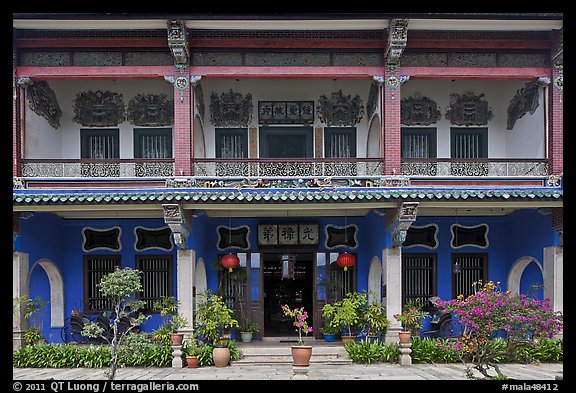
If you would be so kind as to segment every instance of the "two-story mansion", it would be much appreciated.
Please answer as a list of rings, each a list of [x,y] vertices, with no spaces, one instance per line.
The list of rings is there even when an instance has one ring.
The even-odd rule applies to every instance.
[[[147,310],[154,315],[142,328],[152,332],[161,322],[152,305],[159,297],[173,295],[180,301],[180,313],[192,321],[197,293],[221,289],[230,305],[239,305],[261,326],[258,338],[295,334],[281,315],[281,304],[306,307],[317,338],[321,338],[321,306],[350,291],[370,290],[386,304],[389,322],[387,340],[395,340],[399,324],[393,317],[407,300],[437,296],[443,299],[470,294],[477,279],[499,281],[503,289],[552,300],[554,308],[562,312],[563,210],[562,14],[322,14],[252,15],[197,14],[160,16],[121,14],[13,14],[13,295],[50,300],[42,331],[48,342],[61,342],[61,330],[73,309],[94,315],[108,310],[96,284],[117,266],[141,269]],[[238,292],[220,260],[230,253],[224,265],[237,260],[243,273]],[[15,314],[13,327],[16,346],[29,322]]]

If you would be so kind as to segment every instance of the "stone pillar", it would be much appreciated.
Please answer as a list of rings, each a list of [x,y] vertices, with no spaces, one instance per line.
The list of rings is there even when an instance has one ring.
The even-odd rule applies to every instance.
[[[552,310],[563,312],[563,246],[550,246],[544,248],[544,298],[549,298],[551,301]]]
[[[412,351],[411,348],[412,343],[408,342],[410,343],[398,343],[399,347],[400,354],[399,359],[399,364],[402,366],[410,365],[412,364],[412,360],[410,355]]]
[[[25,314],[25,304],[19,302],[14,300],[23,297],[28,298],[29,296],[28,280],[29,268],[29,263],[28,254],[20,252],[13,252],[13,303],[13,350],[17,350],[23,343],[23,334],[29,327],[28,322],[24,316]]]
[[[188,320],[189,325],[179,330],[187,336],[190,336],[194,330],[194,317],[193,284],[195,280],[194,271],[195,254],[194,250],[186,250],[178,249],[177,252],[177,297],[180,302],[179,313]]]
[[[383,276],[386,287],[385,302],[387,317],[389,324],[386,330],[385,343],[396,343],[398,340],[398,333],[401,329],[401,323],[396,320],[393,315],[401,313],[402,306],[401,261],[401,247],[389,247],[383,250],[382,258]]]

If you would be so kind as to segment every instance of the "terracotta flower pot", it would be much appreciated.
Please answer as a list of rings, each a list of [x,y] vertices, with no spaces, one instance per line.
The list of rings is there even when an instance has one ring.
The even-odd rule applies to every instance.
[[[199,367],[198,362],[198,357],[196,356],[187,356],[186,359],[187,367],[190,368],[197,368]]]
[[[411,333],[410,331],[400,331],[399,333],[398,331],[399,338],[399,342],[402,343],[410,343]]]
[[[172,345],[182,345],[183,341],[184,335],[183,333],[172,333],[171,335]]]
[[[230,349],[227,347],[215,347],[213,350],[213,357],[214,365],[217,367],[226,367],[228,366],[231,354],[230,353]]]
[[[352,335],[352,336],[347,335],[343,335],[342,337],[342,341],[343,345],[345,345],[349,342],[354,342],[356,340],[356,336]]]
[[[310,359],[312,355],[312,346],[299,345],[297,346],[291,346],[292,355],[293,361],[293,366],[309,366],[310,362]]]

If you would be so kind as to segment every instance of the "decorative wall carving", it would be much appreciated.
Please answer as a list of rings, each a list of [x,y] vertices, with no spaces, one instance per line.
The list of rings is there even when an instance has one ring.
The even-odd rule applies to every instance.
[[[329,99],[324,95],[321,95],[319,99],[317,108],[319,119],[328,126],[354,126],[362,119],[364,112],[362,101],[357,94],[353,99],[351,95],[345,96],[340,89],[339,91],[332,93]]]
[[[387,214],[391,213],[389,217],[387,217],[387,229],[390,234],[394,247],[398,247],[402,245],[406,238],[407,232],[411,225],[415,221],[418,212],[419,202],[405,202],[401,201],[396,210],[389,208]]]
[[[421,95],[421,93],[415,93],[414,97],[409,97],[401,100],[401,123],[407,125],[420,125],[427,126],[437,122],[441,117],[441,112],[435,101]]]
[[[523,88],[519,89],[511,100],[507,111],[508,115],[507,122],[507,129],[512,130],[516,121],[522,117],[527,113],[534,114],[539,105],[539,87],[543,85],[541,81],[532,81],[525,84]]]
[[[40,116],[44,117],[53,128],[60,128],[60,119],[62,112],[58,104],[55,94],[46,81],[40,81],[36,82],[33,82],[26,88],[30,109]]]
[[[174,120],[174,106],[173,101],[167,99],[165,94],[152,95],[154,94],[138,94],[129,101],[127,111],[127,120],[135,125],[152,127],[173,125]]]
[[[76,122],[84,126],[95,127],[104,127],[115,126],[121,123],[125,120],[124,106],[122,94],[106,91],[107,92],[98,91],[94,92],[88,91],[77,94],[74,104],[74,109],[75,115],[73,119]]]
[[[450,94],[450,105],[446,114],[446,119],[450,120],[451,124],[463,126],[470,126],[474,125],[478,126],[482,125],[486,125],[493,115],[490,109],[489,109],[487,101],[483,100],[484,94],[476,95],[470,92],[462,95],[456,94]]]
[[[246,127],[251,123],[253,107],[252,102],[252,97],[250,93],[247,93],[245,97],[240,93],[234,93],[231,88],[230,91],[223,93],[219,96],[215,93],[212,93],[210,106],[211,116],[211,122],[218,127]]]

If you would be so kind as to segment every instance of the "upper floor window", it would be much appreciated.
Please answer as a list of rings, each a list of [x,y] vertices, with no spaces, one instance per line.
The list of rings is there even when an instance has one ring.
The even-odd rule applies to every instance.
[[[80,129],[81,143],[81,158],[92,159],[108,159],[119,158],[119,129]]]
[[[134,128],[134,158],[149,158],[151,159],[172,158],[172,130],[169,128]]]
[[[352,127],[325,127],[325,156],[328,158],[347,158],[356,157],[356,128]]]
[[[248,158],[248,147],[247,128],[215,128],[215,138],[216,158]]]
[[[401,128],[401,152],[402,158],[436,158],[436,128]]]
[[[479,158],[488,158],[488,128],[461,128],[451,128],[451,157],[454,158],[472,159]]]

